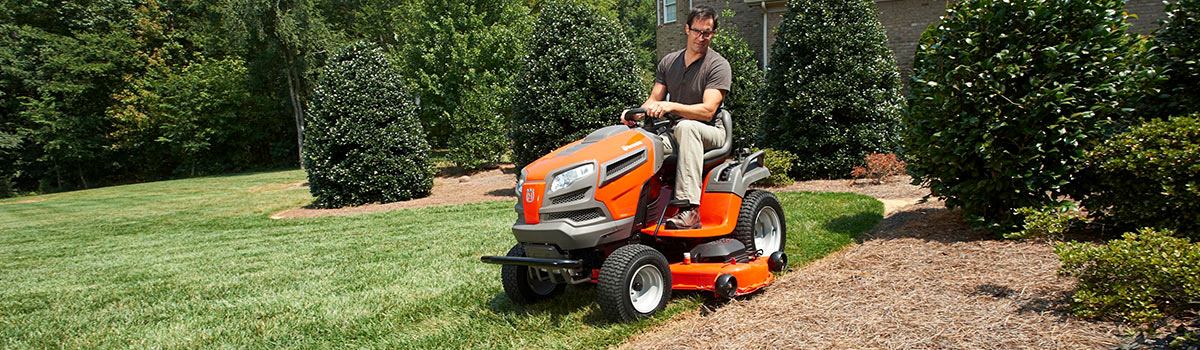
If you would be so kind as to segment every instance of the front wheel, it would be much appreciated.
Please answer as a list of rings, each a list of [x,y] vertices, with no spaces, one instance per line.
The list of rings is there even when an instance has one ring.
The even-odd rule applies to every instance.
[[[762,250],[761,256],[769,257],[775,252],[784,250],[786,241],[786,226],[782,208],[777,198],[771,192],[756,190],[752,190],[747,192],[742,204],[733,236],[744,244],[748,251]]]
[[[671,296],[671,272],[666,258],[658,251],[648,246],[637,244],[631,244],[619,248],[606,259],[601,269],[597,289],[598,303],[606,315],[613,319],[625,322],[630,322],[652,315],[665,307]]]
[[[502,265],[501,272],[502,285],[507,296],[514,302],[518,304],[531,304],[554,297],[565,289],[564,285],[553,282],[550,278],[549,273],[525,266],[511,265]],[[507,257],[525,257],[525,252],[522,244],[518,243],[508,252]]]

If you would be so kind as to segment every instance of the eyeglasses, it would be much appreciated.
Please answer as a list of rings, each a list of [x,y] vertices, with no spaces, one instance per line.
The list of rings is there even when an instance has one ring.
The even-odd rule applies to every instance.
[[[703,31],[694,29],[689,27],[688,30],[693,33],[704,37],[712,37],[716,32],[716,30],[705,30]]]

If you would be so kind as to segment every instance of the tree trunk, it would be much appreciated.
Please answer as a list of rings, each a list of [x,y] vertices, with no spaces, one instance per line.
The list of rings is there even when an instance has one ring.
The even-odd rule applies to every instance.
[[[82,168],[83,167],[77,167],[77,173],[79,177],[84,189],[90,188],[90,187],[83,173]]]
[[[289,87],[290,98],[293,109],[297,132],[299,162],[301,169],[304,169],[303,156],[304,153],[303,148],[304,131],[303,108],[299,92],[299,77],[296,75],[294,65],[295,64],[291,54],[289,52],[287,59],[287,63],[286,74]]]

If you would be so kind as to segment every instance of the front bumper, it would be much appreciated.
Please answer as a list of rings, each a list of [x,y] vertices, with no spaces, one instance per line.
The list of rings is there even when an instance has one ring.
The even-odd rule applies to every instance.
[[[579,226],[575,226],[565,221],[554,221],[531,224],[518,223],[513,226],[512,231],[517,241],[523,243],[535,243],[552,244],[564,251],[594,247],[601,244],[628,238],[632,229],[634,218],[630,217],[623,219]]]
[[[582,267],[583,263],[579,260],[554,259],[521,257],[497,256],[484,256],[480,258],[483,263],[507,265],[515,265],[542,268],[554,268],[577,269]]]

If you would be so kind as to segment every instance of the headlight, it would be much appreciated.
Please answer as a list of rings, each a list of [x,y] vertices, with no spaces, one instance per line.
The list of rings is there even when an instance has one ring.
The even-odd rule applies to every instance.
[[[525,169],[522,169],[517,179],[517,183],[515,189],[516,194],[518,198],[521,198],[522,194],[522,188],[525,181],[526,176],[526,172]]]
[[[594,164],[586,164],[556,175],[549,191],[554,192],[569,187],[577,180],[593,173],[594,169]]]

